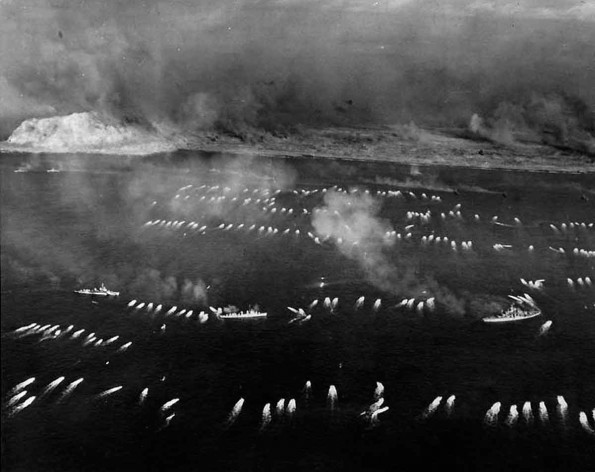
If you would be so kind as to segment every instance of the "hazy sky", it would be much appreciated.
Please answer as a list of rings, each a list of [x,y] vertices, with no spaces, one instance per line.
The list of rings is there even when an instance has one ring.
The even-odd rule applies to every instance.
[[[489,116],[504,102],[526,108],[541,97],[561,97],[562,107],[594,109],[595,100],[595,2],[558,0],[488,1],[449,0],[337,1],[104,0],[86,1],[0,0],[0,137],[5,137],[22,118],[95,110],[148,122],[165,122],[191,130],[224,119],[266,127],[281,123],[363,123],[413,120],[427,125],[462,125],[475,111]]]

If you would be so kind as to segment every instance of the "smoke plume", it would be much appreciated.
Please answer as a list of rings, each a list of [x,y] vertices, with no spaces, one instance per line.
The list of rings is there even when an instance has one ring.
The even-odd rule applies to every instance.
[[[378,201],[368,194],[353,190],[350,194],[332,191],[326,193],[323,206],[316,209],[311,223],[319,237],[332,240],[343,255],[358,262],[369,282],[382,290],[396,296],[425,300],[434,296],[448,315],[461,316],[465,314],[465,303],[447,288],[428,275],[421,277],[415,272],[416,261],[404,253],[398,253],[391,223],[377,216],[379,209]]]
[[[474,112],[486,119],[486,127],[498,139],[510,139],[510,129],[537,133],[543,141],[571,147],[592,141],[595,73],[590,52],[595,41],[594,11],[587,3],[568,0],[559,2],[530,0],[497,2],[468,0],[424,1],[334,2],[250,0],[235,2],[164,0],[114,0],[76,4],[63,0],[16,0],[3,2],[0,9],[3,20],[0,41],[7,46],[0,52],[0,137],[4,139],[25,119],[89,112],[162,135],[176,135],[211,129],[242,137],[252,129],[283,135],[299,131],[301,126],[349,125],[415,122],[424,126],[466,126]]]

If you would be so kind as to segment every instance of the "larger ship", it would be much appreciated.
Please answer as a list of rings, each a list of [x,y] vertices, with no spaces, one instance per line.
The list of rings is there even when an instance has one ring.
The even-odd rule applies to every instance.
[[[231,310],[228,308],[223,309],[210,307],[211,311],[213,311],[219,319],[260,319],[265,318],[268,316],[267,312],[260,312],[257,307],[255,308],[251,308],[246,311],[239,311]]]
[[[512,304],[510,307],[496,315],[483,318],[483,321],[487,323],[504,323],[521,321],[537,317],[543,313],[541,311],[537,306],[532,298],[525,293],[524,296],[510,296],[516,303]]]
[[[105,296],[119,296],[119,292],[112,291],[106,288],[105,284],[102,283],[99,288],[74,290],[74,292],[80,294],[88,295]]]

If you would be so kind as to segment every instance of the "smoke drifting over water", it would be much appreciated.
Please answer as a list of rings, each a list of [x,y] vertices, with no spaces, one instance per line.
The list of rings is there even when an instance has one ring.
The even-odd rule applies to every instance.
[[[428,299],[435,296],[449,315],[462,316],[465,312],[465,303],[430,276],[422,280],[415,272],[415,263],[403,253],[396,261],[391,255],[394,251],[396,232],[389,222],[377,216],[380,209],[378,201],[366,193],[353,191],[349,194],[329,190],[325,195],[323,207],[319,207],[313,214],[312,224],[320,238],[331,238],[343,255],[358,262],[370,282],[381,290],[394,295]]]
[[[594,13],[590,5],[576,1],[552,2],[474,2],[463,0],[440,2],[389,1],[373,2],[246,1],[229,3],[213,2],[114,0],[73,5],[65,1],[28,0],[3,2],[0,8],[3,24],[0,40],[11,48],[4,48],[0,56],[0,137],[5,139],[23,119],[92,111],[105,119],[139,127],[158,136],[182,135],[209,128],[240,136],[255,128],[277,134],[300,131],[300,126],[392,123],[413,120],[422,125],[466,126],[474,112],[486,119],[488,128],[500,130],[500,137],[519,127],[549,137],[555,142],[590,139],[594,130],[595,74],[588,51],[595,42]]]

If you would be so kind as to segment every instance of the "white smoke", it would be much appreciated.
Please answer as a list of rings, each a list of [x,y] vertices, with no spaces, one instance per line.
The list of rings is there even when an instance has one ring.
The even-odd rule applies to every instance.
[[[46,118],[33,118],[23,121],[13,132],[7,141],[8,149],[32,152],[56,152],[60,153],[85,152],[119,154],[148,154],[175,150],[178,146],[174,142],[140,127],[133,125],[126,125],[111,118],[106,118],[97,113],[84,112],[61,116],[57,116]]]
[[[385,292],[411,297],[435,298],[449,314],[459,316],[465,314],[465,303],[460,300],[447,288],[441,285],[434,279],[427,276],[421,281],[415,271],[415,264],[404,256],[398,261],[399,267],[390,260],[389,253],[395,244],[395,239],[386,235],[394,234],[391,224],[377,215],[380,209],[379,202],[367,193],[353,191],[348,194],[335,191],[330,191],[325,194],[323,206],[314,210],[312,224],[318,236],[322,239],[330,238],[345,256],[358,262],[371,283]]]

